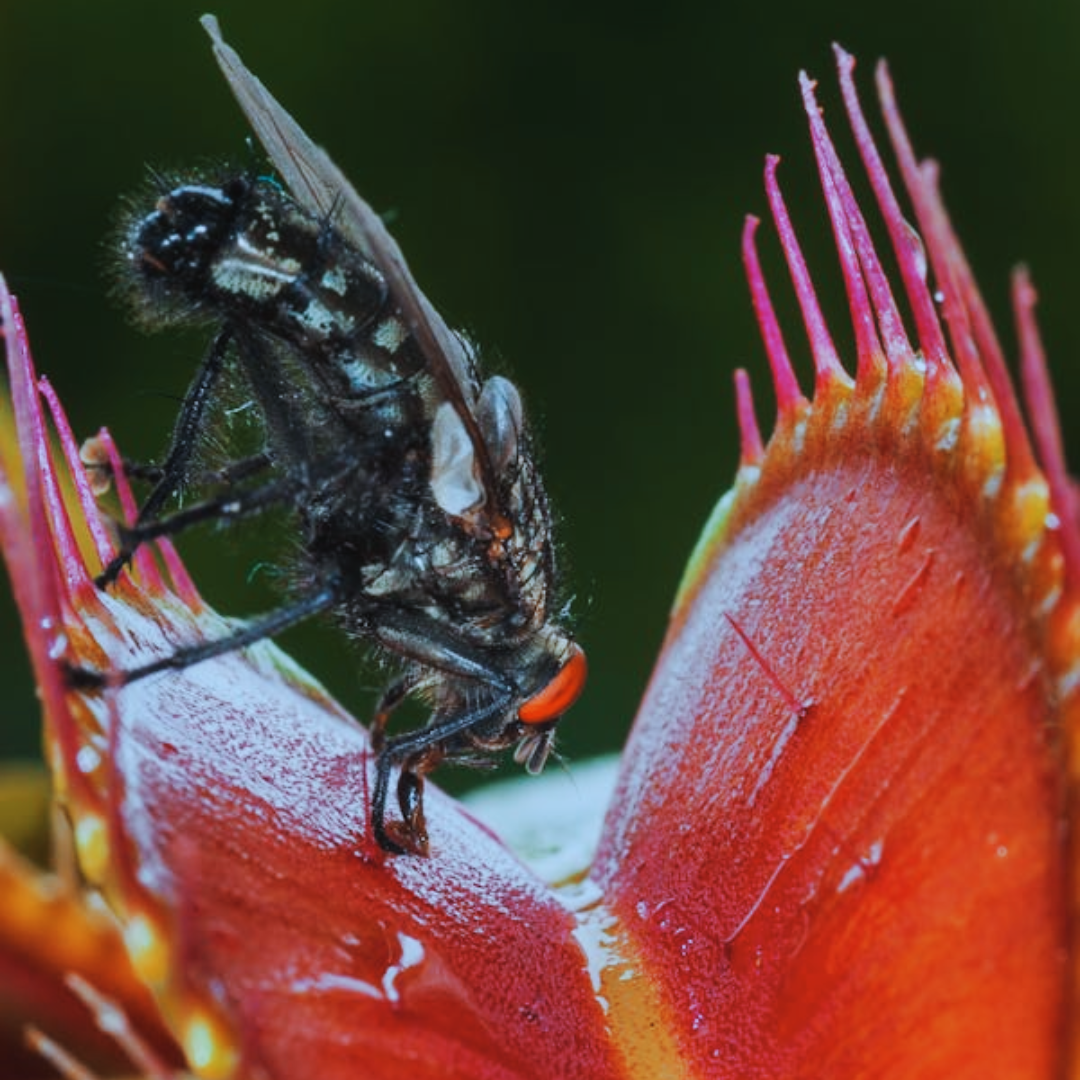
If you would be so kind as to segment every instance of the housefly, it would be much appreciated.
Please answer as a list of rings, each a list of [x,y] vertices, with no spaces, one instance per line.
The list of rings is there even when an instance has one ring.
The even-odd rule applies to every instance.
[[[472,348],[448,329],[412,280],[394,240],[355,190],[241,63],[207,17],[219,63],[283,182],[247,175],[169,185],[129,224],[121,251],[137,302],[151,318],[212,320],[219,329],[180,409],[169,451],[134,524],[122,530],[120,552],[98,580],[107,588],[140,544],[204,520],[235,521],[283,506],[295,516],[303,584],[291,601],[220,641],[197,645],[151,664],[97,680],[123,684],[156,672],[181,668],[270,636],[318,612],[331,611],[344,628],[396,662],[399,672],[376,705],[372,738],[378,756],[370,819],[376,841],[388,852],[426,852],[423,778],[443,760],[481,763],[510,746],[529,772],[540,772],[551,750],[555,725],[581,691],[587,665],[555,606],[556,577],[548,502],[536,468],[518,391],[505,377],[482,378]],[[260,414],[266,448],[224,467],[220,490],[178,511],[162,513],[190,478],[196,451],[205,438],[209,410],[224,371],[240,376]],[[390,736],[385,732],[393,710],[408,697],[418,697],[432,708],[426,727]],[[394,772],[400,821],[388,820],[387,801]]]

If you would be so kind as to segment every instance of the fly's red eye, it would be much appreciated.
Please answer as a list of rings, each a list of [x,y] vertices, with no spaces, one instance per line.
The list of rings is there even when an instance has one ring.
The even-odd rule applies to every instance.
[[[587,674],[587,663],[583,650],[575,644],[569,657],[551,681],[522,705],[518,713],[519,721],[530,724],[543,723],[558,718],[574,704],[583,689]]]

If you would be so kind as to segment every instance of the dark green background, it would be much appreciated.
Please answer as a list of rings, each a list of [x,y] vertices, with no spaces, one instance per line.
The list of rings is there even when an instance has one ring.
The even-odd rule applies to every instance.
[[[785,154],[782,178],[839,341],[849,341],[797,94],[796,73],[804,65],[821,80],[828,118],[842,128],[828,44],[836,38],[860,55],[864,89],[877,56],[888,55],[917,148],[943,160],[945,190],[1000,328],[1010,344],[1006,282],[1013,262],[1028,260],[1042,292],[1044,326],[1068,424],[1077,389],[1076,253],[1079,245],[1080,6],[1069,3],[742,4],[589,4],[262,2],[232,1],[216,6],[228,39],[380,211],[386,211],[423,287],[453,323],[468,328],[523,386],[541,434],[549,486],[563,517],[560,539],[593,672],[590,691],[564,726],[563,746],[571,758],[621,743],[648,674],[685,557],[737,463],[730,372],[739,364],[754,369],[763,424],[771,405],[737,245],[744,213],[764,211],[760,166],[767,150]],[[227,156],[245,164],[244,129],[196,21],[202,5],[136,2],[6,4],[0,18],[0,88],[3,178],[0,182],[0,264],[24,303],[38,365],[55,380],[81,436],[108,422],[131,457],[157,455],[204,338],[139,334],[106,295],[104,240],[121,196],[139,187],[147,163],[166,168]],[[232,614],[266,606],[266,588],[245,582],[251,557],[214,535],[183,546],[209,596]],[[37,716],[18,631],[5,608],[0,673],[5,688],[0,754],[30,754],[37,748]],[[304,631],[287,639],[339,696],[363,715],[371,679],[329,631]],[[771,235],[764,242],[776,289],[786,296]],[[806,352],[791,321],[788,338],[805,368]]]

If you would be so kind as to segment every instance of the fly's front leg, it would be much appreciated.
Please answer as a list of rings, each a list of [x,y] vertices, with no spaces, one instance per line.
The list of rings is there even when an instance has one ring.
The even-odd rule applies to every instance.
[[[418,854],[427,854],[426,834],[424,846],[420,848],[408,844],[408,839],[403,834],[405,826],[391,826],[388,830],[386,820],[386,808],[391,772],[394,766],[393,758],[381,752],[376,759],[376,775],[372,800],[371,819],[373,835],[380,848],[392,854],[404,855],[412,851]]]
[[[377,610],[369,615],[374,638],[390,650],[431,670],[467,679],[487,688],[491,694],[510,697],[516,689],[503,673],[491,665],[487,657],[445,625],[421,613],[386,610]]]
[[[386,803],[388,796],[390,772],[394,764],[390,755],[381,755],[378,761],[372,812],[373,830],[376,840],[383,849],[395,854],[411,854],[428,855],[429,839],[423,805],[424,777],[441,763],[445,756],[441,746],[432,745],[404,760],[401,765],[397,786],[397,799],[402,821],[386,823]]]
[[[434,745],[406,760],[401,767],[397,788],[398,803],[403,823],[409,837],[422,855],[428,852],[429,840],[423,806],[424,777],[438,766],[446,756],[441,745]]]
[[[427,854],[428,836],[423,806],[424,776],[446,758],[446,749],[462,732],[488,721],[494,716],[506,710],[509,699],[506,695],[496,695],[482,705],[436,721],[428,727],[387,738],[378,752],[371,813],[372,830],[376,841],[382,849],[394,854]],[[401,823],[387,823],[386,814],[391,775],[395,767],[401,768],[396,791],[402,818]]]
[[[398,784],[398,801],[402,811],[403,823],[387,826],[385,818],[391,771],[395,761],[395,754],[385,752],[387,743],[386,728],[393,713],[420,681],[419,672],[411,671],[398,678],[385,689],[376,707],[370,730],[371,745],[377,756],[376,775],[371,816],[373,831],[376,841],[382,849],[394,854],[404,854],[410,851],[420,854],[427,854],[428,840],[422,805],[423,780],[403,763]]]
[[[386,728],[393,713],[420,681],[417,673],[411,672],[393,681],[384,691],[377,704],[370,730],[370,739],[373,750],[377,753],[381,752],[386,742]]]

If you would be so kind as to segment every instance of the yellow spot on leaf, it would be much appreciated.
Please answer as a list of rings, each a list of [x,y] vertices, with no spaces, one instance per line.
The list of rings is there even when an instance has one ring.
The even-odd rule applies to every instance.
[[[80,866],[85,877],[93,884],[99,885],[104,881],[110,858],[106,821],[97,813],[83,813],[77,820],[74,831],[75,845]]]
[[[224,1027],[217,1019],[205,1012],[193,1010],[189,1016],[183,1033],[182,1044],[189,1065],[197,1075],[205,1080],[224,1080],[234,1074],[238,1064],[238,1057],[236,1048]]]
[[[124,942],[133,965],[142,980],[152,986],[160,986],[164,981],[168,971],[168,952],[166,940],[148,916],[141,914],[136,914],[127,920],[124,929]]]

